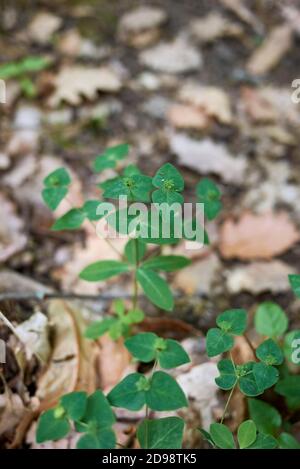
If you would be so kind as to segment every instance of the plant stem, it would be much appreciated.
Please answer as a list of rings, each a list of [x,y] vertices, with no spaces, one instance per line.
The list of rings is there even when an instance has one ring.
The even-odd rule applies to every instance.
[[[253,354],[253,355],[256,359],[256,357],[255,349],[251,342],[246,333],[244,333],[244,337]]]
[[[233,393],[235,389],[237,382],[238,381],[236,381],[228,397],[223,413],[221,420],[220,424],[221,423],[222,424],[224,420],[229,404],[233,395]]]
[[[139,259],[138,242],[136,238],[134,239],[135,253],[135,260],[136,260],[135,264],[135,268],[133,274],[133,290],[132,305],[132,309],[136,309],[138,304],[138,284],[136,276],[136,274],[139,264],[138,257]]]

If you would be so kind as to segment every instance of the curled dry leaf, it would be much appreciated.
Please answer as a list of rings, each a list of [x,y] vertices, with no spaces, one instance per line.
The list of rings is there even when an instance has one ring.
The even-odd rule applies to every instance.
[[[6,198],[0,194],[0,217],[1,221],[0,232],[0,262],[5,262],[12,256],[24,248],[27,242],[27,238],[24,233],[24,224],[22,220],[17,216],[13,203]]]
[[[193,139],[182,133],[177,133],[170,136],[170,145],[171,149],[178,157],[179,164],[195,170],[201,174],[208,174],[212,173],[217,174],[225,181],[235,184],[241,184],[244,180],[244,175],[248,165],[246,159],[241,155],[236,157],[232,156],[224,144],[215,143],[211,138],[206,138],[200,141]]]
[[[288,52],[292,45],[292,29],[288,24],[283,24],[272,29],[271,31],[264,41],[261,46],[258,47],[250,58],[247,64],[247,71],[255,75],[262,75],[275,68],[287,52]]]
[[[76,390],[84,390],[91,394],[95,389],[95,348],[92,342],[83,337],[83,333],[85,326],[81,310],[72,303],[59,300],[54,300],[50,302],[48,311],[49,321],[53,328],[54,336],[53,350],[51,359],[46,369],[39,378],[37,384],[37,396],[41,401],[41,410],[48,408],[56,404],[61,395]]]
[[[24,415],[26,411],[24,404],[21,398],[18,394],[13,394],[8,389],[5,393],[0,395],[0,437],[4,433],[8,432],[14,429],[19,423]]]
[[[19,324],[15,329],[17,335],[25,347],[27,358],[29,360],[31,359],[32,355],[36,355],[43,363],[47,362],[51,352],[49,338],[48,322],[48,318],[44,314],[39,311],[37,311],[27,320]]]
[[[289,219],[288,215],[284,212],[276,213],[267,213],[256,215],[246,211],[235,223],[232,219],[228,219],[222,224],[220,235],[220,249],[221,253],[224,258],[236,258],[245,260],[258,259],[269,259],[286,251],[294,245],[299,239],[299,234],[294,225]]]
[[[240,266],[229,271],[227,275],[227,287],[230,293],[236,294],[242,291],[247,291],[254,294],[259,294],[265,291],[270,291],[275,294],[279,292],[289,291],[290,287],[288,280],[288,275],[296,272],[290,265],[278,260],[275,260],[270,262],[254,262],[248,265]]]
[[[64,66],[59,72],[54,81],[55,91],[49,100],[49,104],[51,107],[55,107],[59,105],[61,101],[66,101],[67,103],[75,106],[80,104],[82,100],[82,97],[91,100],[95,99],[98,91],[105,92],[116,92],[120,90],[122,86],[120,78],[111,68],[107,67],[91,68],[80,66]]]

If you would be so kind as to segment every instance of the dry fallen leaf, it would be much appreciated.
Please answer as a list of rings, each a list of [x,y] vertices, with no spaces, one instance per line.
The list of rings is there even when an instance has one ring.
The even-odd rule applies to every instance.
[[[94,391],[96,383],[95,368],[95,347],[93,343],[83,337],[83,333],[85,325],[82,316],[81,310],[72,303],[59,300],[54,300],[50,302],[48,310],[49,321],[53,328],[54,334],[53,352],[49,364],[37,381],[37,391],[36,395],[41,401],[41,410],[48,408],[56,404],[61,395],[76,390],[84,390],[90,393]]]
[[[193,20],[189,27],[190,31],[191,31],[193,36],[201,42],[204,43],[209,43],[214,41],[219,38],[224,37],[235,37],[239,36],[244,32],[241,26],[228,20],[228,19],[219,13],[214,11],[205,16]]]
[[[216,254],[212,253],[203,259],[195,262],[178,273],[176,275],[174,279],[174,285],[178,288],[182,290],[186,293],[190,295],[195,293],[204,294],[209,294],[211,290],[212,284],[215,279],[217,273],[221,266],[220,262]]]
[[[101,389],[105,392],[107,392],[121,380],[126,375],[137,370],[137,364],[133,364],[132,357],[124,345],[124,339],[122,338],[116,341],[113,340],[106,334],[99,339],[100,351],[98,361],[98,365]]]
[[[13,394],[8,389],[5,393],[0,395],[0,436],[4,433],[13,430],[19,423],[24,415],[26,411],[24,404],[21,398],[18,394]]]
[[[219,374],[216,363],[208,362],[194,367],[188,372],[182,374],[177,377],[177,381],[187,396],[194,401],[194,407],[197,408],[201,416],[202,422],[202,426],[204,429],[208,429],[213,420],[213,409],[218,403],[217,396],[218,388],[215,382],[215,379]]]
[[[46,12],[41,12],[35,15],[28,27],[28,34],[31,39],[36,42],[40,44],[46,44],[50,39],[54,32],[58,30],[62,23],[62,19],[50,13],[45,11]]]
[[[192,106],[179,104],[175,104],[170,107],[168,111],[168,119],[171,124],[175,127],[180,129],[189,128],[200,129],[204,129],[208,126],[209,122],[208,118],[203,111]]]
[[[241,96],[242,102],[246,112],[249,116],[254,122],[274,122],[278,119],[279,115],[277,110],[271,100],[269,100],[261,90],[248,87],[243,87],[241,91]]]
[[[220,235],[220,249],[221,253],[224,258],[235,258],[247,260],[254,259],[269,259],[286,251],[296,243],[299,239],[299,234],[294,225],[289,219],[288,215],[284,212],[276,213],[267,213],[256,215],[246,211],[235,223],[232,219],[228,219],[222,224]]]
[[[16,253],[21,251],[25,246],[27,242],[27,238],[24,232],[24,224],[22,220],[16,215],[15,210],[13,203],[6,198],[0,194],[0,217],[1,221],[0,230],[0,262],[4,262]]]
[[[232,121],[232,114],[230,100],[228,96],[223,89],[211,86],[202,86],[193,82],[188,82],[182,86],[179,92],[179,98],[184,102],[186,102],[202,110],[207,116],[212,117],[224,124],[230,124]]]
[[[16,326],[15,330],[19,339],[20,339],[26,350],[27,359],[30,360],[34,354],[45,364],[48,360],[51,352],[49,340],[48,319],[44,314],[38,311],[31,315],[29,319],[21,323]]]
[[[140,62],[144,65],[158,71],[168,73],[174,73],[174,74],[187,72],[193,70],[199,70],[202,65],[202,57],[199,50],[184,39],[180,37],[177,40],[171,43],[161,43],[140,53]]]
[[[244,182],[244,175],[248,166],[245,158],[241,155],[235,157],[230,154],[225,145],[216,143],[210,138],[206,138],[200,141],[193,139],[182,133],[170,135],[170,145],[171,149],[178,157],[179,164],[195,170],[201,174],[208,174],[212,173],[217,174],[225,181],[235,184],[240,184]]]
[[[261,33],[263,29],[263,25],[261,23],[251,10],[244,4],[243,0],[219,0],[221,4],[222,4],[227,8],[233,12],[235,14],[243,21],[248,24],[252,26],[254,30],[260,33]]]
[[[254,294],[259,294],[265,291],[270,291],[275,294],[275,293],[288,291],[290,287],[288,279],[289,274],[295,273],[295,270],[289,265],[278,260],[275,260],[270,262],[254,262],[250,264],[237,267],[229,271],[227,275],[227,287],[230,293],[236,294],[242,291],[247,291]]]
[[[95,99],[98,91],[105,92],[116,92],[120,90],[122,86],[121,80],[115,72],[110,67],[103,67],[95,68],[79,66],[64,66],[59,72],[54,81],[55,91],[49,100],[49,105],[55,107],[59,105],[61,101],[65,101],[69,104],[77,106],[82,102],[82,97],[91,100]]]
[[[264,41],[261,46],[258,47],[250,58],[246,66],[249,73],[256,75],[262,75],[275,68],[283,57],[291,47],[292,43],[292,30],[290,26],[286,24],[283,24],[272,29],[271,31]]]

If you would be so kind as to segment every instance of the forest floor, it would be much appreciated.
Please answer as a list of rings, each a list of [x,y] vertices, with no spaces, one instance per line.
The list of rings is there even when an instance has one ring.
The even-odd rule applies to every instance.
[[[186,251],[183,244],[173,248],[163,249],[165,253],[183,253],[192,259],[192,264],[181,272],[169,276],[170,285],[178,297],[173,313],[162,313],[142,299],[142,304],[148,316],[142,328],[182,340],[193,359],[191,365],[179,372],[178,378],[193,403],[185,416],[191,429],[185,438],[185,447],[203,447],[204,443],[192,428],[208,424],[222,413],[224,401],[214,382],[216,363],[206,357],[204,339],[217,314],[229,308],[245,308],[252,315],[259,303],[266,300],[278,302],[288,314],[292,329],[300,328],[299,303],[290,290],[288,274],[299,273],[300,243],[300,133],[300,104],[293,97],[292,83],[300,74],[300,11],[293,1],[255,0],[158,0],[46,1],[30,2],[19,0],[5,5],[0,26],[0,79],[2,65],[35,56],[47,57],[50,65],[38,72],[25,72],[18,77],[6,79],[6,104],[0,104],[0,219],[0,304],[2,313],[23,333],[27,326],[20,326],[36,312],[46,313],[46,322],[31,324],[37,335],[28,337],[25,349],[6,326],[0,324],[0,336],[7,341],[7,362],[3,367],[4,379],[0,396],[0,440],[2,447],[73,447],[76,434],[58,443],[37,445],[34,438],[35,420],[42,405],[49,406],[60,395],[84,383],[85,390],[93,390],[96,385],[108,390],[133,366],[121,342],[115,343],[106,338],[96,348],[84,339],[78,339],[76,328],[83,329],[82,321],[107,314],[111,303],[100,296],[126,297],[132,288],[127,280],[88,284],[78,278],[78,273],[91,261],[115,258],[115,254],[87,225],[75,232],[50,232],[52,222],[68,208],[63,204],[54,215],[43,204],[41,193],[45,176],[58,167],[67,167],[74,180],[70,196],[74,205],[100,195],[95,183],[115,175],[113,169],[96,176],[91,169],[92,160],[107,147],[124,142],[130,143],[129,163],[137,163],[146,174],[153,175],[162,163],[171,162],[179,168],[186,181],[185,196],[195,201],[194,188],[201,177],[208,176],[218,184],[222,193],[223,209],[217,220],[207,224],[211,245],[202,249]],[[18,299],[18,294],[60,292],[91,295],[86,301]],[[133,416],[119,414],[119,440],[130,447],[135,445]],[[230,426],[235,430],[247,411],[243,399],[237,395],[231,406]],[[47,366],[42,366],[30,349],[37,336]],[[248,355],[247,344],[242,341],[237,345],[237,354]],[[155,12],[143,11],[134,17],[135,8],[156,7]],[[93,73],[100,67],[105,72],[96,79]],[[48,328],[56,328],[54,343]],[[12,294],[10,300],[4,300],[3,293]],[[7,387],[10,391],[10,405],[7,400]],[[119,248],[124,241],[115,241]],[[60,369],[54,366],[60,360]]]

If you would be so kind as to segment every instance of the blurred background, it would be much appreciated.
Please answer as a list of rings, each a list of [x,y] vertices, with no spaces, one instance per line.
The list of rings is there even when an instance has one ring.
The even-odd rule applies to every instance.
[[[197,348],[197,366],[206,365],[197,373],[197,394],[201,393],[200,381],[215,375],[215,371],[205,357],[203,335],[213,325],[216,314],[229,307],[245,307],[251,314],[259,302],[268,299],[276,301],[287,310],[292,328],[300,328],[299,302],[290,291],[287,274],[299,273],[300,193],[299,151],[300,97],[300,56],[300,5],[298,0],[173,0],[1,1],[0,38],[0,77],[5,83],[5,103],[0,103],[0,264],[0,293],[54,290],[88,294],[108,293],[121,296],[129,293],[129,286],[114,281],[93,285],[78,280],[78,272],[91,261],[115,257],[87,226],[77,232],[50,232],[50,225],[67,209],[63,204],[54,215],[44,206],[41,197],[42,182],[47,173],[64,165],[73,175],[72,202],[78,206],[84,198],[100,196],[95,184],[115,175],[113,169],[95,177],[90,163],[109,146],[128,141],[131,148],[128,162],[136,163],[150,176],[167,160],[178,166],[186,180],[185,195],[195,201],[194,189],[201,177],[208,176],[216,182],[222,191],[224,208],[218,219],[207,226],[211,242],[209,247],[184,253],[192,258],[192,265],[169,279],[179,298],[172,316],[174,321],[158,326],[175,331]],[[193,412],[207,422],[218,413],[218,403],[213,384],[209,381],[201,398],[190,396],[196,402]],[[2,308],[12,321],[20,322],[31,317],[37,305],[22,301],[1,301]],[[7,376],[17,400],[22,386],[35,388],[35,363],[27,381],[18,382],[19,370],[12,357],[12,364]],[[20,414],[8,428],[0,427],[0,433],[9,435],[10,442],[23,408],[20,402]],[[88,304],[98,315],[107,312],[107,302],[98,301]],[[202,338],[201,347],[187,337],[196,331]],[[24,437],[15,444],[34,445],[32,437]],[[238,401],[233,426],[237,426],[241,412]],[[157,317],[157,311],[147,304],[147,312]],[[201,445],[189,436],[186,445]],[[182,254],[184,247],[180,245],[171,251]],[[15,346],[12,342],[10,354],[14,355]],[[9,333],[2,328],[3,337]]]

